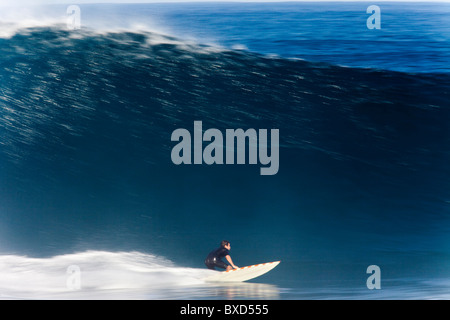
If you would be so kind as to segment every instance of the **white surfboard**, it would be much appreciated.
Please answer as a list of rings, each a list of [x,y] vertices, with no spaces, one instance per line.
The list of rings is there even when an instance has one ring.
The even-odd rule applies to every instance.
[[[274,261],[276,262],[271,262],[254,265],[244,267],[230,270],[230,271],[217,272],[217,274],[211,276],[206,279],[207,282],[241,282],[249,280],[260,276],[268,272],[277,266],[281,261]]]

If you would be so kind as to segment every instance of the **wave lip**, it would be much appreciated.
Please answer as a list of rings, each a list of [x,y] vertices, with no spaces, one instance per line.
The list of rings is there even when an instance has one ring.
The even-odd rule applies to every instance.
[[[9,5],[5,7],[0,7],[0,38],[7,39],[11,38],[22,30],[32,28],[41,28],[59,25],[63,25],[67,26],[67,16],[64,11],[60,10],[61,12],[57,14],[48,6],[40,6],[36,5],[20,6]]]
[[[81,7],[77,5],[41,5],[37,4],[19,7],[12,5],[4,7],[0,5],[0,39],[9,39],[17,34],[21,34],[30,29],[47,28],[68,31],[73,31],[75,36],[79,35],[84,30],[101,34],[112,32],[148,32],[169,35],[170,31],[169,28],[158,25],[152,21],[151,17],[142,17],[138,20],[135,16],[129,17],[118,12],[114,13],[108,13],[104,6],[92,6],[86,5]]]

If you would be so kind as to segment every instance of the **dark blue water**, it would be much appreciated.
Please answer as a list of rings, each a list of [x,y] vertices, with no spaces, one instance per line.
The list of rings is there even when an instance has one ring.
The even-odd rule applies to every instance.
[[[285,4],[81,5],[82,29],[69,31],[65,24],[20,28],[0,40],[0,245],[3,280],[0,285],[1,297],[65,297],[66,268],[72,264],[79,265],[83,275],[81,297],[114,295],[120,288],[119,296],[145,298],[278,298],[283,299],[320,298],[384,298],[389,299],[448,298],[450,255],[449,237],[450,131],[449,25],[447,4],[381,4],[382,23],[379,31],[366,28],[367,4],[291,3]],[[259,165],[173,165],[171,133],[179,127],[192,131],[196,120],[203,121],[203,129],[280,129],[280,171],[274,176],[260,176]],[[233,261],[240,266],[276,260],[283,261],[274,271],[244,286],[210,286],[202,283],[204,257],[223,239],[231,240]],[[381,270],[381,289],[369,290],[366,285],[368,265],[378,265]],[[65,7],[52,7],[53,16],[65,12]],[[37,280],[46,274],[50,289]]]

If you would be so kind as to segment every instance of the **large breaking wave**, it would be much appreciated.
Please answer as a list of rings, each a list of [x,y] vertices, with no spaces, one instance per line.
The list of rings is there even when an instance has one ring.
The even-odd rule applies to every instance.
[[[245,264],[280,259],[285,262],[283,276],[291,282],[338,273],[338,277],[351,277],[355,265],[367,266],[375,261],[392,271],[402,264],[402,274],[418,275],[417,266],[424,266],[438,277],[444,274],[442,266],[448,265],[449,179],[450,141],[449,126],[450,77],[445,74],[417,74],[370,69],[348,68],[197,44],[154,32],[123,31],[99,32],[86,29],[71,31],[55,25],[17,30],[0,40],[0,179],[1,251],[7,255],[1,256],[3,295],[30,297],[32,288],[49,296],[65,287],[67,264],[86,264],[82,275],[87,284],[98,290],[132,288],[138,290],[178,283],[196,283],[206,270],[174,267],[160,256],[168,257],[179,265],[202,266],[203,257],[221,238],[232,238],[238,245],[236,260]],[[250,166],[175,166],[170,160],[171,132],[180,127],[191,129],[196,119],[213,128],[280,128],[280,172],[270,179],[259,177],[258,168]],[[324,259],[327,266],[322,269],[311,266]],[[149,246],[156,256],[135,251],[149,252]],[[265,242],[264,251],[256,245]]]

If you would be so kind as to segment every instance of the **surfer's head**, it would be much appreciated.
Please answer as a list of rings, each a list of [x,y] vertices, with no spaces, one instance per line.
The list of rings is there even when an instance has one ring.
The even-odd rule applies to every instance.
[[[221,247],[223,247],[229,250],[230,250],[230,242],[226,240],[223,240],[221,243]]]

